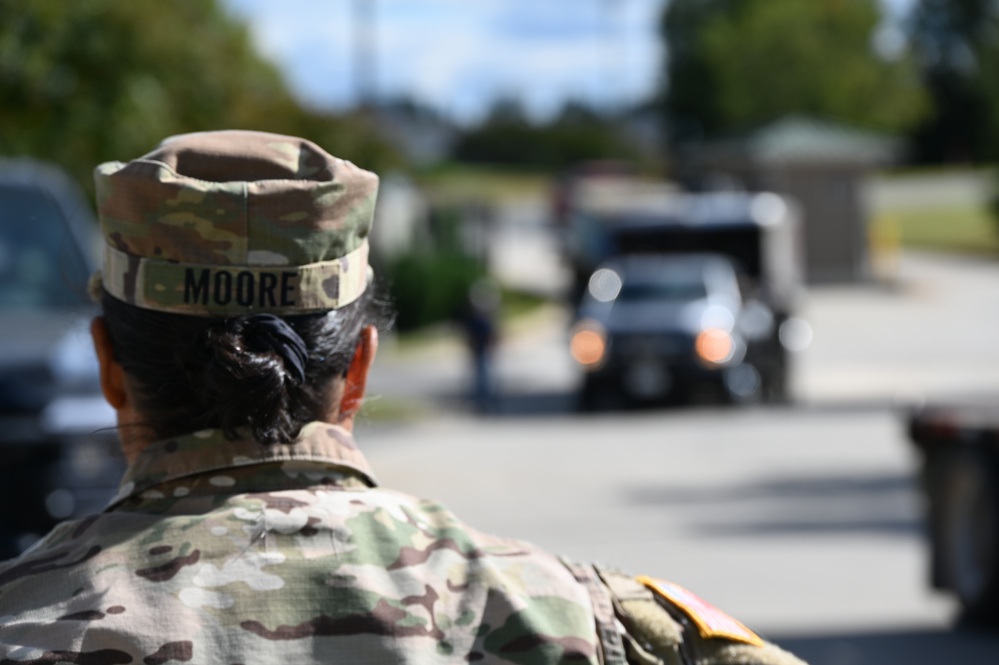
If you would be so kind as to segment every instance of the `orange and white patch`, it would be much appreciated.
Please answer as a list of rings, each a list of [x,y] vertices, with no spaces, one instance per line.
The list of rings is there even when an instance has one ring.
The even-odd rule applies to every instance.
[[[683,611],[695,624],[701,637],[706,639],[715,638],[724,638],[756,646],[763,646],[764,642],[760,637],[740,622],[679,585],[645,576],[638,576],[637,581]]]

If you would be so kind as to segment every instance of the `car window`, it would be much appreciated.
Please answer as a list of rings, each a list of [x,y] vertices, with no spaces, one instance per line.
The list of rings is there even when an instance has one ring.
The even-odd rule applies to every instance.
[[[708,294],[704,282],[685,278],[685,280],[656,281],[624,282],[617,300],[621,302],[655,301],[664,300],[691,301],[706,298]]]
[[[79,248],[67,225],[60,208],[45,191],[37,188],[21,187],[0,184],[0,310],[21,309],[38,309],[81,305],[86,303],[87,267]]]

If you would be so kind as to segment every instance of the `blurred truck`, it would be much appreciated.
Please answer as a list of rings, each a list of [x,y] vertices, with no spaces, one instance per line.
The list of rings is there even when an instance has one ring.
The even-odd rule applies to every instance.
[[[908,417],[909,436],[921,456],[920,479],[926,502],[927,534],[930,552],[930,582],[933,587],[950,592],[957,598],[967,619],[999,625],[999,399],[983,398],[950,404],[941,403],[922,406],[913,410]]]
[[[85,200],[73,182],[56,168],[30,160],[0,159],[0,477],[0,559],[16,555],[60,520],[99,511],[119,481],[124,466],[113,435],[114,414],[100,394],[98,369],[87,326],[96,310],[87,297],[87,282],[95,267],[96,229]]]
[[[796,206],[772,193],[721,192],[697,194],[680,192],[666,184],[613,173],[574,181],[568,196],[562,196],[564,251],[574,277],[575,320],[569,350],[585,371],[580,396],[584,409],[600,404],[607,395],[632,402],[689,397],[703,384],[720,390],[724,398],[736,402],[765,400],[777,402],[788,400],[789,349],[799,345],[806,324],[794,315],[802,292],[802,267]]]

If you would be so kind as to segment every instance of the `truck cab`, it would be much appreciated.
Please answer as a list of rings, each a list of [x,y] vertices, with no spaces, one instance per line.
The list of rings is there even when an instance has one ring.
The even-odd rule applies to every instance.
[[[685,400],[697,385],[715,385],[729,402],[788,400],[788,328],[800,323],[794,316],[803,289],[797,206],[773,193],[720,192],[687,194],[661,183],[616,177],[576,185],[574,203],[569,206],[566,252],[577,278],[573,296],[576,312],[570,351],[584,371],[579,403],[585,408],[599,401],[599,394],[613,391],[630,400],[650,400],[670,396]],[[604,343],[600,360],[579,356],[582,342]],[[615,297],[600,303],[602,282],[621,283]],[[718,346],[716,361],[698,354],[698,343]]]
[[[640,254],[611,259],[593,273],[577,312],[578,319],[571,335],[570,350],[585,372],[581,398],[584,409],[599,404],[607,394],[618,394],[632,401],[683,400],[705,387],[729,401],[743,402],[782,390],[782,358],[768,354],[775,324],[773,313],[762,302],[742,298],[739,269],[727,256],[715,254]]]

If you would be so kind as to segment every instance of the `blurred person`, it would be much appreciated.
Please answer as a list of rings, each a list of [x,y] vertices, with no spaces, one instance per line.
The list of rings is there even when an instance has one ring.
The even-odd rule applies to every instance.
[[[472,367],[472,400],[479,413],[487,413],[492,411],[496,397],[495,391],[494,358],[498,337],[497,327],[501,302],[501,293],[499,287],[491,277],[482,277],[474,282],[469,289],[461,321]]]
[[[557,558],[530,545],[477,532],[438,504],[379,487],[351,433],[377,346],[379,316],[367,261],[367,243],[378,178],[305,140],[256,132],[230,131],[175,136],[137,160],[102,164],[95,173],[105,248],[103,270],[91,284],[103,311],[92,323],[104,395],[117,412],[119,438],[129,465],[117,495],[102,514],[61,524],[19,558],[0,564],[0,661],[23,663],[350,663],[468,662],[507,663],[801,663],[678,586]]]

